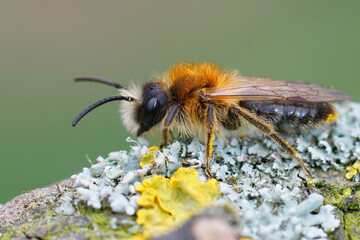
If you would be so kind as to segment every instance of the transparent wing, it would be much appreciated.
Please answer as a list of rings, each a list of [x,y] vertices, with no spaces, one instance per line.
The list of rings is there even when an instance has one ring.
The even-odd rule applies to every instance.
[[[209,88],[203,93],[203,97],[208,100],[234,99],[243,100],[280,100],[285,101],[308,102],[333,102],[350,100],[352,97],[347,96],[332,88],[325,87],[315,84],[300,82],[289,82],[271,79],[250,77],[240,76],[238,82],[230,86],[221,88]]]

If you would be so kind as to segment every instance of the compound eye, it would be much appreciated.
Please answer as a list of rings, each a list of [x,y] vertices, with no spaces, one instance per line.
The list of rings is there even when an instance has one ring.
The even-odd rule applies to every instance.
[[[158,105],[158,99],[156,97],[152,97],[154,98],[151,98],[148,102],[146,106],[146,111],[149,112],[153,111]]]

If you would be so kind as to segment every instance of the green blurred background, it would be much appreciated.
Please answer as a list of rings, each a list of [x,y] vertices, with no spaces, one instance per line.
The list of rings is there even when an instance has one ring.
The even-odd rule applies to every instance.
[[[266,77],[284,80],[302,80],[332,86],[359,101],[360,71],[360,1],[183,1],[98,1],[92,0],[72,1],[20,0],[0,2],[0,107],[1,111],[0,126],[0,203],[4,203],[24,191],[45,186],[69,177],[89,165],[85,157],[86,153],[94,161],[100,155],[106,157],[109,152],[129,148],[125,140],[127,134],[120,121],[117,103],[107,104],[85,118],[76,128],[72,128],[71,123],[75,116],[90,104],[100,99],[118,93],[114,88],[92,83],[73,83],[72,78],[79,75],[96,75],[123,83],[145,80],[155,72],[160,72],[181,61],[210,61],[218,63],[225,67],[239,69],[243,75]]]

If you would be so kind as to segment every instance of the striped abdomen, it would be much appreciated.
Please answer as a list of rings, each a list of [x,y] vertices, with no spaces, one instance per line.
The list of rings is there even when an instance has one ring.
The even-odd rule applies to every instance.
[[[238,104],[242,107],[249,110],[257,116],[262,119],[266,120],[277,128],[287,130],[301,129],[313,127],[317,124],[322,122],[335,120],[338,117],[334,108],[330,103],[326,102],[301,102],[279,101],[242,101]]]

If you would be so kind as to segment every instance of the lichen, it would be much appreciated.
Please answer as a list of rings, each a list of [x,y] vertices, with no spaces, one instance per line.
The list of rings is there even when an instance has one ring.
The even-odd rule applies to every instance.
[[[0,236],[2,240],[7,240],[11,238],[14,234],[14,229],[9,227],[5,233],[4,233]]]
[[[155,158],[154,153],[155,151],[159,151],[159,148],[156,146],[152,146],[154,147],[150,147],[148,153],[142,157],[140,161],[140,165],[142,168],[146,165],[154,162]]]
[[[336,182],[330,183],[322,181],[320,182],[310,182],[309,187],[314,191],[321,193],[324,197],[324,204],[330,204],[336,208],[337,208],[341,215],[342,224],[345,231],[345,237],[348,239],[359,239],[360,233],[360,184],[353,184],[348,186],[344,186]]]
[[[299,134],[282,134],[291,145],[295,145],[299,153],[314,174],[314,179],[306,181],[302,170],[298,168],[298,162],[290,157],[271,140],[255,132],[250,131],[242,138],[232,138],[227,142],[217,137],[213,143],[214,153],[210,163],[212,176],[217,179],[221,195],[212,204],[214,208],[231,208],[239,224],[235,226],[240,236],[256,239],[318,239],[346,237],[350,239],[356,237],[359,232],[358,226],[360,207],[359,169],[357,164],[360,160],[360,103],[344,103],[338,108],[339,118],[334,124]],[[68,236],[68,230],[94,239],[99,236],[116,237],[131,237],[144,238],[152,235],[151,228],[166,232],[172,229],[171,221],[176,226],[186,218],[178,217],[177,205],[181,209],[185,204],[191,214],[197,214],[190,209],[203,209],[196,200],[202,197],[180,197],[200,193],[192,184],[205,184],[207,180],[203,170],[205,165],[205,147],[198,138],[188,139],[173,139],[171,143],[163,149],[151,148],[137,141],[127,138],[132,145],[129,151],[114,151],[107,158],[99,157],[94,165],[71,177],[74,181],[71,188],[52,200],[54,209],[46,215],[47,220],[58,221],[66,227],[61,230],[57,229],[44,235],[43,239],[53,239],[55,233],[59,236]],[[33,220],[23,226],[21,231],[36,232],[33,224],[41,224],[42,215],[36,214]],[[22,232],[9,225],[7,232],[2,232],[2,238]],[[177,185],[172,181],[180,176],[178,171],[188,172],[181,178],[191,179]],[[61,222],[65,219],[78,218],[82,223],[81,227],[75,222]],[[156,221],[164,221],[163,225],[156,225]],[[177,170],[186,167],[192,170]],[[170,207],[163,202],[172,203]],[[180,212],[179,216],[189,214]],[[349,170],[345,175],[346,166]],[[136,223],[136,213],[139,218]]]
[[[227,143],[220,139],[216,139],[213,144],[214,150],[211,171],[214,177],[224,182],[220,186],[222,196],[216,202],[217,206],[232,205],[241,217],[242,226],[241,233],[245,236],[256,238],[267,238],[270,231],[273,237],[283,238],[287,236],[293,238],[302,235],[309,239],[326,236],[328,231],[333,231],[339,224],[332,213],[330,205],[338,207],[331,197],[326,195],[324,202],[319,197],[314,206],[311,200],[313,195],[307,196],[304,192],[303,181],[298,176],[304,173],[296,169],[297,165],[296,160],[292,159],[270,140],[261,136],[257,133],[249,132],[246,138],[233,138]],[[175,140],[165,148],[161,150],[155,147],[149,148],[133,140],[128,140],[135,144],[128,153],[123,151],[111,153],[108,158],[98,158],[98,163],[93,165],[90,170],[84,169],[83,173],[73,177],[78,190],[79,198],[86,202],[88,206],[98,208],[109,205],[113,211],[131,215],[136,211],[141,217],[142,209],[138,210],[142,197],[135,191],[137,183],[149,181],[145,179],[156,179],[156,175],[170,178],[180,166],[189,166],[196,169],[201,180],[206,179],[202,168],[204,164],[204,145],[196,138],[190,141],[182,140]],[[325,129],[314,129],[295,138],[291,135],[283,136],[293,145],[296,141],[299,154],[304,158],[311,169],[317,173],[331,169],[342,170],[351,159],[360,155],[358,139],[352,130],[360,126],[360,116],[357,110],[360,106],[352,103],[343,105],[339,110],[339,118],[335,124]],[[315,205],[318,210],[316,217],[311,216],[318,221],[312,225],[308,222]],[[305,210],[297,214],[287,210],[301,207]],[[322,221],[331,220],[328,225]],[[160,205],[155,210],[161,210]]]
[[[350,180],[351,179],[356,175],[359,173],[360,173],[360,161],[357,161],[351,166],[346,167],[347,173],[345,175],[346,178]]]
[[[324,197],[324,204],[330,204],[335,206],[344,212],[353,211],[360,211],[360,184],[356,184],[348,186],[342,186],[339,184],[334,183],[332,184],[323,182],[319,185],[315,184],[313,186],[313,190],[321,193]]]
[[[0,239],[18,239],[22,238],[51,239],[70,238],[75,235],[80,238],[89,239],[93,239],[106,238],[104,239],[126,237],[135,233],[129,229],[136,224],[134,216],[123,216],[114,214],[108,209],[97,210],[79,205],[75,207],[75,215],[70,216],[54,212],[61,203],[55,201],[50,205],[34,208],[22,216],[23,220],[16,223],[16,225],[8,223],[8,224],[1,226],[6,228],[6,232],[1,235]]]
[[[194,169],[179,168],[175,173],[171,179],[156,175],[152,178],[144,179],[141,184],[135,186],[136,190],[143,194],[138,198],[137,202],[143,209],[138,210],[137,215],[137,222],[144,226],[143,236],[146,238],[160,235],[169,231],[175,227],[179,226],[192,216],[201,212],[204,208],[212,205],[214,200],[220,196],[220,192],[216,179],[211,179],[206,182],[198,181],[198,172]]]

